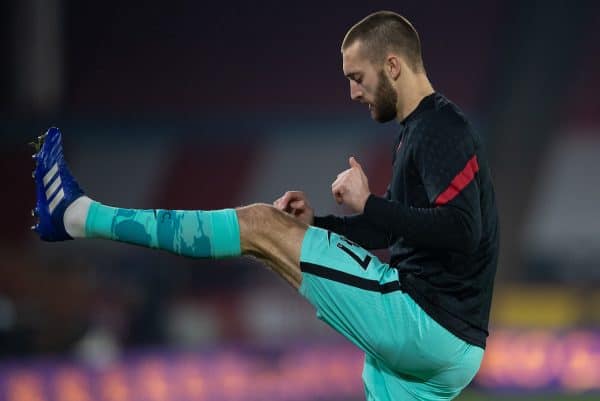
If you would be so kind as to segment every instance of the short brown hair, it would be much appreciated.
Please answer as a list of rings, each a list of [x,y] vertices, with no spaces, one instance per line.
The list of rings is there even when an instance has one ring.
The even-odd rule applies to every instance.
[[[342,50],[346,49],[353,44],[358,41],[362,42],[367,53],[366,54],[370,61],[377,62],[385,57],[390,50],[394,50],[400,52],[405,58],[405,60],[415,72],[420,72],[424,70],[420,40],[417,32],[411,23],[403,16],[394,12],[388,11],[379,11],[369,15],[354,25],[350,29],[346,34],[342,43]]]

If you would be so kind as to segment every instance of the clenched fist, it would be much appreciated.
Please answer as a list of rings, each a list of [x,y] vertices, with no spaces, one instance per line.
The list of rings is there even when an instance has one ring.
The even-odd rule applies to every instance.
[[[363,213],[366,202],[371,193],[369,189],[368,180],[361,166],[354,157],[350,157],[349,162],[350,168],[338,174],[337,178],[332,185],[332,193],[337,203],[347,205],[352,210],[357,213]]]

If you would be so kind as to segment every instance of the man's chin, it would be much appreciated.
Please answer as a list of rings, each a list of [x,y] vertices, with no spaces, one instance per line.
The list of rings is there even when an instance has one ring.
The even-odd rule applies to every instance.
[[[371,118],[375,121],[381,123],[386,123],[395,119],[397,115],[392,115],[391,113],[387,115],[382,115],[378,113],[377,113],[375,109],[371,109],[370,112]]]

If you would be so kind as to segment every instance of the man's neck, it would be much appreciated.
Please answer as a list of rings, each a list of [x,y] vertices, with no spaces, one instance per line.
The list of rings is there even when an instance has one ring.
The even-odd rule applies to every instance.
[[[416,109],[422,100],[426,97],[434,93],[434,89],[425,74],[419,74],[414,76],[414,78],[411,83],[405,86],[402,91],[403,97],[398,99],[397,110],[397,120],[401,122]]]

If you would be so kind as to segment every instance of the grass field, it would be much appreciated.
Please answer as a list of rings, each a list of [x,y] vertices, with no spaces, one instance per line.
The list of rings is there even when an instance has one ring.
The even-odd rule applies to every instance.
[[[521,395],[508,393],[504,395],[497,395],[473,391],[465,391],[461,396],[456,399],[456,401],[600,401],[600,393],[581,395],[550,394],[534,395]]]

